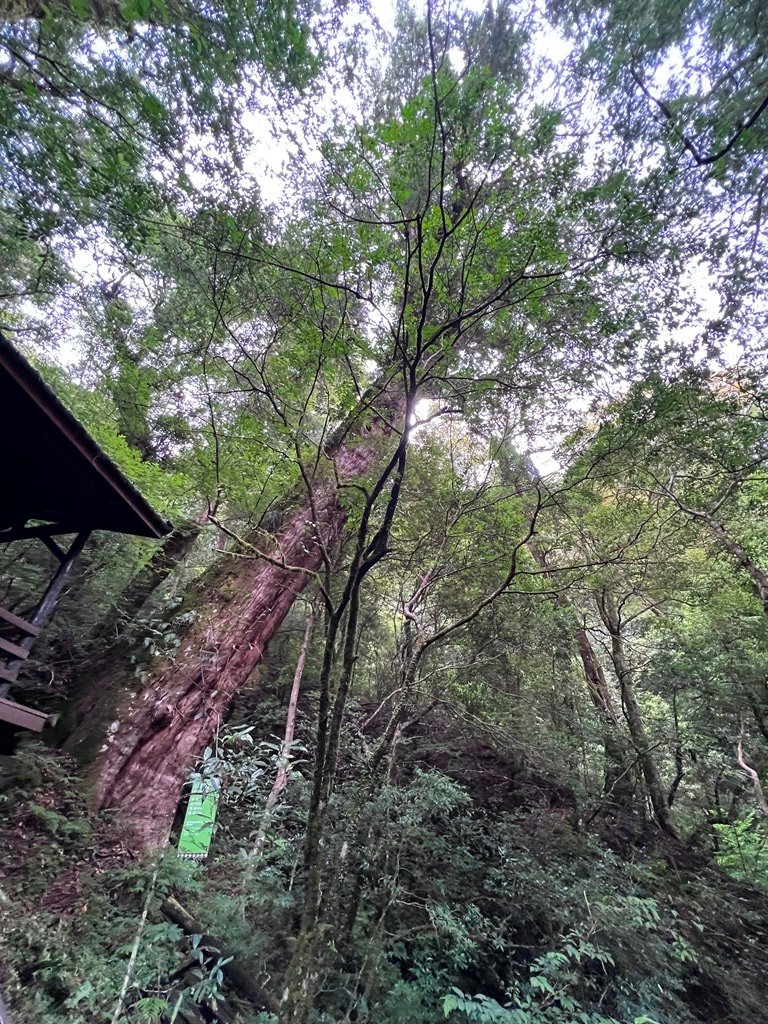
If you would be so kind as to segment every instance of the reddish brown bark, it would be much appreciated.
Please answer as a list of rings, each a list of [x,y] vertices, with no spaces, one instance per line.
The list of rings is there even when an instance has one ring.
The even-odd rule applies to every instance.
[[[310,577],[297,568],[316,570],[320,567],[319,533],[326,544],[332,543],[343,521],[333,488],[326,485],[316,498],[316,523],[308,508],[298,508],[278,537],[285,562],[297,569],[283,569],[260,560],[245,560],[237,581],[242,595],[227,602],[182,644],[175,661],[167,665],[147,690],[137,696],[126,710],[98,768],[98,805],[118,807],[133,820],[137,840],[143,845],[155,845],[165,841],[182,785],[197,754],[220,722],[234,694],[259,663],[264,650]]]
[[[194,606],[199,615],[173,659],[165,662],[144,690],[131,696],[115,714],[110,733],[94,768],[97,806],[118,808],[136,846],[147,848],[165,843],[182,788],[194,761],[221,721],[238,688],[248,679],[296,599],[322,564],[322,546],[331,547],[340,535],[347,513],[339,498],[338,481],[359,479],[375,467],[381,458],[381,438],[391,434],[403,405],[397,395],[385,392],[371,404],[383,415],[361,418],[354,443],[336,444],[333,454],[334,471],[315,479],[309,494],[286,515],[269,555],[281,565],[246,554],[200,589]],[[87,719],[68,747],[73,750],[91,737]],[[100,685],[96,678],[90,689]],[[105,672],[104,686],[110,682]]]

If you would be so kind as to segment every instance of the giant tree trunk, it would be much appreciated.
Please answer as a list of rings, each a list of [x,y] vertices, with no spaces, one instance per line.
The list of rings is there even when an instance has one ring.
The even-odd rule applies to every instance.
[[[84,721],[66,744],[71,753],[91,753],[100,744],[93,775],[97,806],[118,807],[137,847],[153,847],[165,843],[182,788],[195,759],[220,724],[237,689],[246,682],[299,594],[322,566],[323,547],[330,548],[339,536],[348,514],[339,499],[338,482],[363,477],[381,458],[381,441],[399,427],[403,403],[398,390],[384,391],[361,407],[372,410],[345,426],[346,444],[339,440],[330,452],[334,469],[317,475],[311,487],[286,515],[266,559],[249,550],[207,573],[195,588],[188,607],[197,614],[174,656],[163,661],[141,691],[122,665],[122,686],[135,688],[124,694],[115,713],[114,686],[115,665],[109,665],[88,685],[91,693],[107,692],[104,710],[112,717],[104,738],[97,719],[104,723],[104,711]]]
[[[70,739],[64,745],[85,760],[92,760],[88,738],[96,742],[95,751],[106,737],[101,719],[105,713],[111,721],[114,717],[115,706],[108,703],[113,687],[104,688],[101,684],[105,677],[118,678],[131,663],[132,646],[137,640],[130,627],[143,612],[157,591],[189,556],[200,533],[200,523],[187,523],[179,526],[159,545],[147,565],[139,572],[104,615],[85,642],[81,655],[67,669],[67,691],[70,698],[61,715],[53,733],[60,741]],[[99,685],[88,685],[98,679]]]

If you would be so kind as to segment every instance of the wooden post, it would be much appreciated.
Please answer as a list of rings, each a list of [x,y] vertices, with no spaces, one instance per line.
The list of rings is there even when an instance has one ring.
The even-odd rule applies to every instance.
[[[30,621],[32,625],[39,628],[43,626],[51,616],[62,593],[68,577],[75,561],[81,552],[90,535],[91,530],[83,530],[76,536],[49,585],[38,607]],[[28,638],[30,647],[32,638]],[[23,644],[28,641],[22,641]]]
[[[82,530],[76,537],[64,555],[29,624],[36,629],[35,635],[25,636],[17,646],[23,653],[3,671],[3,679],[10,680],[0,685],[0,697],[6,697],[12,683],[16,680],[21,663],[20,657],[26,658],[39,631],[52,615],[61,596],[74,563],[81,552],[90,535],[91,530]]]

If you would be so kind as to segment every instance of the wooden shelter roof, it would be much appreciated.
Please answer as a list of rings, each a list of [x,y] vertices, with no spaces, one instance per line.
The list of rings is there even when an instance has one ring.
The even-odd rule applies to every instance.
[[[2,496],[0,500],[0,542],[31,535],[32,531],[24,525],[32,520],[56,524],[56,533],[101,530],[158,538],[170,531],[170,526],[149,504],[42,379],[38,373],[4,336],[0,333],[0,470],[3,479]]]

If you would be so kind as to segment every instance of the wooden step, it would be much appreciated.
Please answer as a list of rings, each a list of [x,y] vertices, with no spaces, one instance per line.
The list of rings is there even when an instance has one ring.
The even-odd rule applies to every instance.
[[[29,651],[22,647],[3,638],[0,638],[0,650],[21,660],[26,660],[29,655]]]
[[[0,665],[0,680],[2,680],[13,683],[17,682],[17,671],[12,668]]]
[[[12,625],[20,631],[34,637],[38,636],[40,632],[40,628],[35,626],[26,620],[4,608],[0,604],[0,619]]]
[[[37,732],[41,732],[51,716],[46,713],[30,708],[7,699],[0,697],[0,721],[5,721],[11,724]]]

